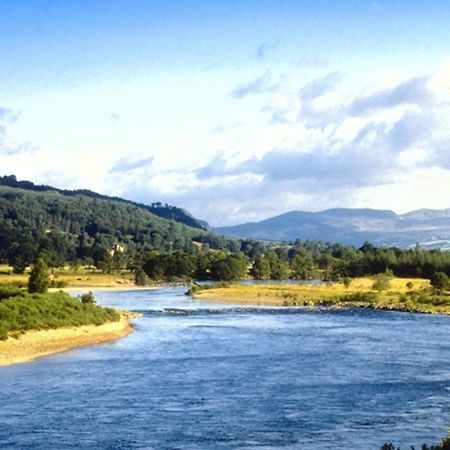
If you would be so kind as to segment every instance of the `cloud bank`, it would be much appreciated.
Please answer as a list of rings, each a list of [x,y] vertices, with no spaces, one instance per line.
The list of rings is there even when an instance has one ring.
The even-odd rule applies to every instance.
[[[272,77],[267,71],[253,81],[243,82],[234,88],[231,96],[238,102],[246,102],[249,95],[270,94],[270,101],[261,96],[261,107],[257,120],[249,121],[246,126],[231,129],[228,141],[222,137],[220,152],[213,152],[209,160],[190,170],[170,173],[174,184],[169,196],[163,199],[181,204],[197,215],[208,219],[214,224],[229,224],[259,219],[291,209],[319,209],[338,206],[391,208],[400,211],[426,206],[435,207],[449,207],[445,194],[450,186],[450,106],[445,100],[447,85],[442,83],[442,69],[425,76],[417,76],[380,83],[378,79],[354,91],[345,82],[346,76],[340,72],[327,73],[300,86],[288,86],[272,82]],[[158,195],[158,186],[149,184],[142,190],[138,187],[128,191],[128,195],[139,198]],[[221,127],[221,135],[227,134],[227,127]]]

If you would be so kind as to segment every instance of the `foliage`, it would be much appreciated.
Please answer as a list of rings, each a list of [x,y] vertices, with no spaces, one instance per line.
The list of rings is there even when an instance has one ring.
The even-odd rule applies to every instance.
[[[266,256],[258,254],[256,256],[250,271],[251,276],[255,279],[258,280],[269,279],[271,272],[270,262]]]
[[[144,282],[140,268],[150,279],[231,279],[247,276],[247,264],[250,268],[250,275],[256,279],[306,279],[319,278],[331,280],[379,274],[390,270],[396,277],[430,277],[437,273],[450,274],[450,251],[415,249],[377,248],[367,242],[359,249],[335,243],[297,240],[289,244],[261,242],[250,239],[234,240],[201,229],[205,225],[197,221],[197,228],[193,228],[195,219],[179,208],[157,203],[148,206],[83,190],[67,191],[16,180],[13,176],[0,178],[0,262],[11,264],[15,273],[22,273],[40,254],[51,269],[68,262],[79,265],[93,265],[106,273],[115,273],[126,268],[139,275],[138,282]]]
[[[137,286],[145,286],[147,283],[148,279],[144,271],[141,267],[138,267],[135,271],[134,277],[134,281]]]
[[[212,262],[211,267],[211,279],[216,280],[230,281],[235,280],[242,278],[246,275],[247,269],[247,260],[245,256],[240,253],[228,255],[224,257],[216,260]]]
[[[81,295],[80,300],[82,304],[95,304],[96,302],[95,298],[92,292],[90,290],[88,293]]]
[[[153,249],[163,252],[195,250],[193,242],[198,242],[210,248],[233,250],[239,250],[239,243],[184,224],[159,217],[152,213],[152,208],[126,201],[98,195],[89,195],[84,191],[59,191],[48,187],[44,190],[26,190],[0,185],[0,262],[5,262],[11,265],[16,273],[22,273],[40,254],[44,257],[49,267],[57,267],[68,261],[79,261],[86,264],[92,264],[107,271],[115,271],[125,268],[136,252],[143,253]],[[154,208],[160,212],[166,208],[161,206]],[[172,213],[175,209],[167,207]]]
[[[100,325],[109,321],[117,321],[120,317],[117,311],[110,308],[103,308],[91,303],[82,303],[77,299],[71,297],[63,291],[55,293],[37,294],[23,294],[19,296],[14,296],[0,302],[0,339],[6,339],[9,332],[16,331],[24,331],[32,329],[44,329],[55,328],[65,326],[77,326],[91,324]]]
[[[350,277],[343,277],[342,280],[342,282],[345,288],[348,289],[350,287],[352,280]]]
[[[317,275],[317,268],[311,256],[305,249],[301,248],[296,250],[295,254],[290,261],[291,273],[291,277],[295,279],[304,280],[315,278]]]
[[[439,292],[442,291],[449,290],[450,286],[450,280],[449,278],[445,273],[441,272],[437,272],[432,275],[432,276],[430,280],[432,286],[435,290]]]
[[[42,192],[51,191],[59,193],[66,196],[72,196],[81,195],[92,198],[99,199],[110,199],[131,205],[146,209],[157,216],[184,224],[194,228],[207,229],[207,224],[197,220],[191,215],[183,209],[170,205],[159,202],[155,202],[150,205],[146,205],[115,197],[111,197],[84,189],[80,190],[64,190],[45,185],[36,185],[29,181],[18,181],[14,175],[0,177],[0,185],[38,192]]]
[[[339,298],[339,301],[344,302],[348,302],[352,304],[363,303],[374,304],[378,302],[379,298],[378,294],[374,292],[354,292],[356,293],[347,294]]]
[[[22,296],[26,294],[25,293],[21,288],[14,286],[0,286],[0,300],[3,300],[12,297]]]
[[[35,263],[31,271],[28,282],[28,291],[31,293],[44,293],[47,291],[49,284],[49,279],[48,268],[43,258],[39,257]]]
[[[391,276],[390,278],[389,274],[384,273],[380,274],[379,274],[374,277],[374,281],[372,287],[375,290],[380,291],[378,292],[384,291],[389,289],[391,285],[390,280]]]
[[[435,445],[428,446],[426,443],[421,446],[421,450],[450,450],[450,436],[446,436],[439,444]],[[381,450],[400,450],[400,447],[396,447],[393,443],[386,443],[382,445]],[[411,450],[415,450],[415,446],[411,446],[410,448]]]

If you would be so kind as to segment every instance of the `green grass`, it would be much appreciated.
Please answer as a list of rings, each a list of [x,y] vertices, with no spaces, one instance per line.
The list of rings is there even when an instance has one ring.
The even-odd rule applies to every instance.
[[[0,302],[0,339],[6,340],[11,333],[22,332],[33,329],[47,329],[68,326],[77,326],[93,324],[100,325],[107,322],[120,320],[120,314],[112,308],[105,308],[92,304],[84,304],[79,300],[70,296],[66,293],[61,292],[42,294],[31,294],[12,288],[1,287],[0,292],[0,298],[3,293],[3,298]],[[11,290],[13,296],[5,298],[7,289]]]

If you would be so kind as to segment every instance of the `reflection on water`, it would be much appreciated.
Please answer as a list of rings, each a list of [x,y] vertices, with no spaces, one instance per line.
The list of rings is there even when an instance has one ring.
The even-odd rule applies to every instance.
[[[155,449],[327,449],[334,448],[377,449],[385,441],[394,441],[403,448],[441,439],[450,423],[450,340],[450,321],[448,317],[351,309],[338,311],[223,305],[194,301],[183,294],[184,288],[169,288],[151,291],[109,292],[96,294],[102,304],[144,312],[144,317],[135,321],[136,332],[115,342],[75,350],[32,362],[0,369],[0,448]]]

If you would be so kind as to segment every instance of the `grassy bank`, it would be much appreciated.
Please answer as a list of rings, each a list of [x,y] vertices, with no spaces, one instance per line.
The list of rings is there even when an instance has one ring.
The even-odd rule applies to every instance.
[[[28,330],[34,330],[49,329],[69,326],[96,325],[101,325],[108,322],[114,322],[120,320],[120,313],[113,309],[101,307],[91,303],[83,303],[63,292],[40,294],[30,294],[17,288],[3,287],[0,290],[0,339],[4,340],[11,336],[17,337]]]
[[[75,268],[68,266],[64,266],[66,267],[54,269],[50,276],[50,287],[59,289],[62,288],[96,288],[100,289],[105,288],[126,288],[134,287],[134,274],[130,271],[125,270],[118,273],[110,274],[106,274],[99,270],[91,267],[81,267]],[[20,287],[27,286],[29,274],[28,268],[24,274],[16,274],[12,272],[12,267],[5,265],[0,265],[0,287],[6,285],[12,285]]]
[[[429,281],[424,279],[416,279],[394,278],[390,279],[388,289],[379,291],[373,289],[375,278],[365,277],[352,279],[350,285],[346,287],[343,283],[335,283],[316,285],[253,285],[233,284],[216,288],[214,287],[206,289],[199,287],[194,288],[192,294],[194,298],[233,303],[275,306],[327,306],[342,307],[349,306],[414,312],[450,314],[450,295],[443,293],[437,294],[430,288]]]

